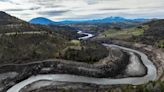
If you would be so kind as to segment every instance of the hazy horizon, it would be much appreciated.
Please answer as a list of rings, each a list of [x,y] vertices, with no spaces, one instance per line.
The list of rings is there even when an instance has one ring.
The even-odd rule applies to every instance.
[[[164,9],[163,11],[164,5],[164,1],[162,0],[45,0],[34,0],[36,1],[30,0],[0,0],[0,10],[22,19],[28,21],[33,18],[38,17],[45,17],[54,21],[73,20],[82,20],[99,19],[112,16],[116,16],[128,18],[147,18],[145,19],[158,18],[163,19],[164,17]]]

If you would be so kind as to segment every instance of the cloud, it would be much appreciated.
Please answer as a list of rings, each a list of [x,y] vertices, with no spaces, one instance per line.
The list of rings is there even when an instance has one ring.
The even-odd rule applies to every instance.
[[[149,18],[164,18],[164,0],[0,0],[0,10],[4,11],[22,19],[26,20],[30,20],[31,18],[43,16],[41,17],[47,17],[54,20],[76,19],[83,19],[102,18],[112,16],[120,16],[134,18],[140,17]]]
[[[7,2],[11,0],[9,0],[0,0],[0,2]]]
[[[71,10],[53,10],[49,11],[44,11],[38,12],[38,14],[43,15],[49,16],[49,17],[53,16],[57,16],[61,15],[70,11]]]
[[[37,10],[41,8],[42,7],[33,7],[29,8],[29,10]]]
[[[104,8],[102,9],[98,9],[101,10],[128,10],[132,8]]]
[[[4,11],[23,11],[27,9],[25,9],[7,9]]]
[[[87,4],[90,5],[97,4],[98,2],[98,0],[86,0]]]

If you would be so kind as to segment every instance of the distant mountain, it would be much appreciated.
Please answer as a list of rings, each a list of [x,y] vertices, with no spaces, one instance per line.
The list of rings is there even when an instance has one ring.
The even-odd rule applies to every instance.
[[[122,17],[108,17],[103,19],[93,20],[96,22],[121,22],[128,21],[130,19],[126,19]]]
[[[128,19],[121,17],[106,17],[108,18],[94,20],[88,21],[89,22],[94,22],[105,23],[118,22],[142,22],[146,20],[147,19],[142,18],[134,19]]]
[[[36,18],[35,18],[29,21],[30,23],[35,24],[54,24],[55,22],[49,19],[42,17],[38,17]]]
[[[0,11],[0,25],[12,24],[16,24],[25,23],[25,21],[19,19],[6,13],[2,11]]]
[[[79,20],[75,21],[69,20],[57,22],[51,20],[43,17],[37,17],[39,18],[35,18],[29,21],[30,23],[37,24],[68,24],[83,23],[105,23],[120,22],[143,22],[148,20],[143,18],[133,19],[128,19],[121,17],[109,17],[101,19],[87,20],[82,20],[84,21]]]

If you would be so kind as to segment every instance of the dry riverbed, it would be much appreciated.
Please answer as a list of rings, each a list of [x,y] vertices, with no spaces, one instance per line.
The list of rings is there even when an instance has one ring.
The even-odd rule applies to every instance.
[[[164,81],[164,49],[162,48],[157,48],[150,45],[143,44],[139,43],[134,43],[126,42],[118,40],[115,40],[107,42],[109,43],[116,44],[122,46],[127,47],[138,50],[146,54],[151,61],[153,62],[157,69],[157,76],[156,80],[159,80]],[[100,42],[102,42],[101,40]]]

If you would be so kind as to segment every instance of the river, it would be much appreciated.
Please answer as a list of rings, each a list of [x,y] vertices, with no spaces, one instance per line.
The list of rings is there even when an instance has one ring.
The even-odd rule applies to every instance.
[[[76,82],[87,83],[91,83],[101,85],[107,85],[124,84],[130,84],[135,85],[147,83],[149,81],[155,80],[157,75],[157,71],[155,66],[154,65],[148,58],[145,54],[139,51],[132,49],[116,45],[110,44],[102,44],[105,46],[114,47],[118,48],[131,52],[136,53],[141,56],[141,59],[143,63],[147,68],[147,74],[145,76],[141,77],[132,77],[116,79],[106,78],[96,78],[80,76],[67,74],[51,74],[41,75],[33,76],[15,85],[6,91],[9,92],[18,92],[24,87],[27,85],[40,80],[50,80],[54,81],[71,82]],[[85,40],[94,36],[94,35],[87,33],[81,32],[83,31],[78,31],[79,34],[84,34],[88,36],[83,37],[78,38],[84,40]]]

